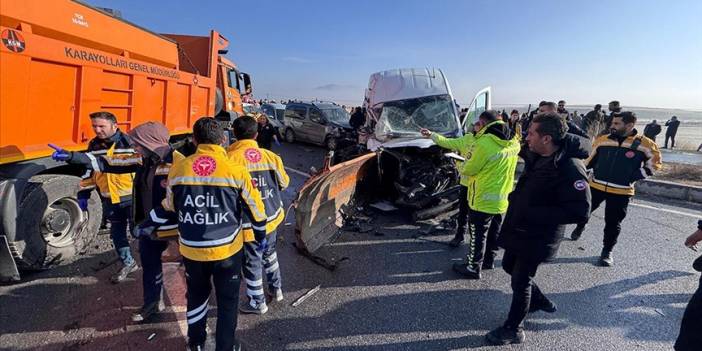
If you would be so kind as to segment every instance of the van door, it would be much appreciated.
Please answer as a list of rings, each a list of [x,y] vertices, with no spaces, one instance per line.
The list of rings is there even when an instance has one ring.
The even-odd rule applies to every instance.
[[[327,136],[326,127],[327,124],[324,116],[319,109],[312,107],[309,108],[308,118],[305,122],[305,126],[306,132],[311,142],[318,144],[323,145],[326,137]]]
[[[478,118],[482,112],[491,109],[491,87],[486,87],[478,92],[473,99],[469,106],[468,111],[462,122],[462,126],[464,134],[472,132],[472,127],[475,122],[477,122]]]
[[[304,129],[304,125],[307,113],[307,109],[305,106],[295,105],[290,105],[286,107],[284,118],[286,127],[287,127],[293,131],[294,135],[295,140],[306,140],[306,137]]]

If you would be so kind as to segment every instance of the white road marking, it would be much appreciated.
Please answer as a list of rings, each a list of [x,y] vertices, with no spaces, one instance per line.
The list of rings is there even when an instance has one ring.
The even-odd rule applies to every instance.
[[[443,271],[432,271],[434,272],[429,272],[409,273],[393,274],[389,275],[389,277],[394,278],[409,278],[422,277],[434,275],[440,275],[444,273]]]
[[[304,177],[307,178],[311,177],[310,176],[310,174],[285,166],[284,168],[290,172],[291,172]]]
[[[413,254],[432,253],[437,253],[447,251],[442,249],[438,249],[436,250],[426,250],[410,251],[406,251],[396,252],[392,254],[394,255],[402,255]]]
[[[379,241],[377,240],[365,240],[357,241],[341,242],[337,242],[326,244],[331,247],[346,246],[354,246],[375,245],[380,243],[385,244],[408,243],[416,243],[418,239],[411,238],[406,239],[391,239]]]
[[[631,203],[632,207],[633,206],[649,209],[676,214],[689,217],[698,219],[702,218],[702,213],[697,213],[697,214],[686,212],[668,209],[663,208],[659,208],[652,206],[643,204],[635,203]]]

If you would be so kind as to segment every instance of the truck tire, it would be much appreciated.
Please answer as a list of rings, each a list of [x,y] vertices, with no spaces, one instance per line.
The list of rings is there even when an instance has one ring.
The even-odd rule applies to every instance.
[[[216,116],[217,115],[223,110],[224,106],[224,101],[223,94],[221,90],[222,89],[217,88],[216,90],[215,97],[215,110],[214,115]]]
[[[295,135],[294,131],[290,128],[288,128],[285,132],[285,141],[288,143],[294,143],[295,139]]]
[[[76,199],[80,181],[79,177],[64,175],[37,175],[30,179],[19,205],[17,227],[17,234],[14,242],[10,243],[15,260],[20,269],[38,269],[59,264],[85,252],[91,242],[97,234],[102,218],[102,205],[98,194],[94,190],[89,200],[88,215],[81,210]],[[80,226],[84,229],[79,231]]]

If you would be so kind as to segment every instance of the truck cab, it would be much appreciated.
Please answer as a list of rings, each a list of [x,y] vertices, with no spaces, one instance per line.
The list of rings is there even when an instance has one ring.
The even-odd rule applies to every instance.
[[[242,101],[242,96],[252,94],[252,86],[250,76],[246,73],[240,72],[234,63],[228,60],[224,56],[219,56],[217,102],[215,109],[218,117],[227,116],[232,120],[245,114]]]

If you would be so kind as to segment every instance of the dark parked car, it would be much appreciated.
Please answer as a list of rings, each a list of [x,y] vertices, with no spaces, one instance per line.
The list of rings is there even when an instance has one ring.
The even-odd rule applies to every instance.
[[[291,103],[286,105],[284,116],[284,125],[282,133],[287,142],[301,141],[325,146],[331,150],[336,149],[339,139],[353,133],[353,129],[349,124],[349,114],[340,106],[327,102],[303,102],[301,103]]]

